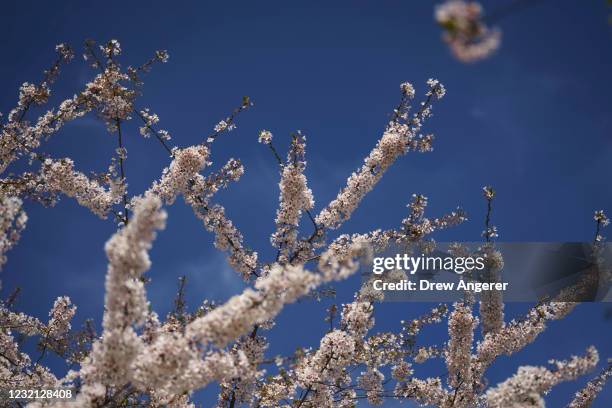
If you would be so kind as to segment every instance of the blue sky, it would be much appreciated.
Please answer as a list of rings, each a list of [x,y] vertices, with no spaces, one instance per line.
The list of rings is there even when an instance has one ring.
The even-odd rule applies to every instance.
[[[160,126],[170,131],[179,147],[197,143],[248,94],[256,106],[239,118],[237,130],[214,143],[213,167],[222,165],[230,156],[242,159],[247,171],[241,181],[216,197],[245,236],[246,243],[268,260],[274,253],[268,244],[278,200],[278,170],[268,150],[256,142],[259,128],[273,131],[278,150],[286,151],[290,132],[300,129],[308,136],[308,178],[319,210],[332,198],[375,143],[399,97],[399,83],[410,80],[422,96],[427,78],[440,78],[449,92],[436,106],[425,130],[436,133],[434,153],[406,155],[388,172],[341,232],[360,232],[396,226],[405,215],[411,193],[422,193],[430,198],[429,214],[436,216],[462,205],[471,221],[435,237],[439,240],[479,240],[485,208],[480,187],[491,183],[498,191],[493,218],[504,241],[584,241],[593,238],[593,209],[611,211],[610,166],[612,155],[612,38],[605,1],[547,0],[499,22],[504,34],[502,48],[493,58],[474,65],[464,65],[452,59],[433,20],[433,1],[401,1],[269,2],[56,2],[12,3],[3,5],[0,27],[3,62],[0,66],[0,111],[6,112],[14,105],[21,82],[37,80],[53,58],[53,46],[64,41],[78,48],[85,38],[121,41],[125,64],[140,64],[157,49],[168,49],[171,60],[148,75],[140,107],[149,107],[161,116]],[[50,210],[28,202],[29,224],[18,247],[8,253],[9,261],[2,273],[3,296],[16,286],[22,287],[21,309],[44,318],[56,296],[68,294],[78,306],[77,324],[90,316],[101,321],[106,262],[102,246],[114,230],[113,222],[100,220],[67,198]],[[171,306],[178,276],[186,274],[189,280],[188,299],[193,308],[206,296],[223,301],[244,286],[212,246],[212,238],[180,201],[169,209],[168,226],[154,244],[148,292],[155,310],[164,315]],[[544,364],[550,358],[563,358],[595,344],[605,359],[612,355],[609,320],[603,319],[605,305],[584,304],[564,321],[554,323],[535,345],[501,362],[488,373],[492,383],[502,380],[522,364]],[[72,156],[81,171],[103,171],[117,142],[94,117],[72,123],[50,140],[45,150],[57,157]],[[304,301],[286,308],[270,335],[272,353],[292,351],[300,342],[315,346],[325,329],[323,319],[326,305]],[[142,192],[169,162],[163,150],[152,140],[143,140],[134,124],[125,137],[128,154],[126,169],[131,194]],[[396,303],[382,305],[375,315],[381,330],[398,328],[398,322],[424,312],[429,305]],[[55,100],[70,96],[84,85],[93,73],[77,60],[67,68],[55,88]],[[548,398],[551,407],[562,406],[583,381],[558,387]],[[338,303],[348,302],[359,281],[355,279],[339,285]],[[444,338],[444,326],[425,333],[424,343]],[[611,406],[612,392],[608,386],[593,406]],[[507,307],[511,316],[520,314],[528,305],[512,304]],[[508,1],[482,1],[489,11]],[[441,367],[423,367],[421,375],[434,375]],[[209,392],[198,396],[208,406]]]

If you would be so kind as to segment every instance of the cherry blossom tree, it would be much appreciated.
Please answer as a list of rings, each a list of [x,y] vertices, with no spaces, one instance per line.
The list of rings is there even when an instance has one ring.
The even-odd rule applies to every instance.
[[[467,291],[458,303],[437,305],[428,314],[398,323],[396,332],[374,332],[374,310],[382,295],[362,287],[350,303],[328,309],[329,332],[322,334],[318,348],[301,348],[291,355],[271,356],[266,335],[285,306],[320,290],[325,285],[351,277],[374,253],[394,245],[428,245],[432,233],[461,224],[467,219],[461,208],[435,218],[424,215],[429,201],[423,195],[414,195],[404,219],[393,229],[327,238],[331,231],[339,229],[395,162],[408,153],[432,151],[433,135],[422,132],[435,104],[447,93],[440,81],[428,79],[423,100],[412,107],[417,94],[411,83],[400,84],[400,99],[377,143],[331,202],[315,213],[314,196],[306,177],[306,135],[296,131],[285,158],[274,146],[274,137],[268,129],[259,132],[259,142],[270,150],[278,164],[280,196],[271,243],[278,255],[265,261],[245,244],[243,235],[215,200],[215,194],[240,179],[245,169],[239,160],[231,159],[215,172],[209,170],[215,140],[234,129],[239,114],[253,105],[247,97],[197,145],[175,148],[169,132],[158,127],[160,119],[152,110],[138,105],[144,75],[156,64],[168,62],[168,52],[159,50],[141,66],[122,68],[120,42],[112,40],[98,47],[92,40],[85,43],[84,59],[94,70],[93,78],[82,90],[40,116],[31,119],[32,107],[45,105],[61,67],[73,59],[74,51],[64,43],[56,47],[57,58],[39,83],[23,83],[16,106],[0,125],[0,267],[26,227],[23,199],[52,207],[62,196],[70,198],[99,217],[117,223],[117,230],[104,246],[108,262],[101,334],[96,334],[90,321],[82,330],[74,330],[70,323],[77,310],[68,297],[59,296],[51,308],[47,322],[14,310],[15,293],[0,304],[0,388],[75,387],[76,401],[53,400],[34,402],[29,406],[78,407],[118,406],[191,407],[192,392],[215,384],[219,385],[218,407],[354,407],[363,399],[376,406],[390,399],[409,400],[426,407],[544,407],[544,396],[554,385],[586,375],[598,366],[599,356],[594,346],[548,366],[524,366],[500,384],[488,384],[485,371],[501,356],[510,356],[537,340],[550,321],[564,318],[578,304],[565,292],[535,305],[520,319],[505,321],[501,296],[495,295],[477,300]],[[168,220],[164,209],[180,198],[192,209],[195,217],[215,237],[214,246],[225,254],[228,262],[248,287],[221,305],[205,299],[197,310],[188,312],[184,300],[185,282],[182,278],[173,311],[164,318],[152,311],[147,299],[145,274],[150,267],[149,251]],[[55,158],[44,153],[43,144],[66,124],[89,114],[96,114],[117,141],[116,155],[110,160],[107,172],[90,175],[70,158]],[[140,134],[163,148],[170,160],[144,193],[130,196],[126,177],[128,160],[122,130],[128,120],[141,121]],[[495,247],[496,227],[490,223],[495,190],[488,186],[483,189],[488,206],[483,246],[492,272],[503,267],[503,256]],[[609,365],[568,403],[571,408],[589,406],[611,373]],[[426,325],[447,323],[449,340],[441,344],[424,344],[418,335]],[[429,359],[442,359],[446,375],[421,379],[415,373],[418,365]],[[54,352],[75,368],[65,373],[54,373],[44,365],[44,356]],[[37,338],[40,355],[32,357],[20,349],[19,336]],[[595,242],[603,242],[602,229],[610,222],[603,211],[597,211]],[[17,174],[7,173],[17,161],[29,161],[30,170]],[[312,224],[312,233],[300,237],[302,223]],[[480,327],[484,338],[476,343],[475,332]],[[580,282],[570,292],[582,291],[586,282]],[[449,11],[439,10],[442,19]]]

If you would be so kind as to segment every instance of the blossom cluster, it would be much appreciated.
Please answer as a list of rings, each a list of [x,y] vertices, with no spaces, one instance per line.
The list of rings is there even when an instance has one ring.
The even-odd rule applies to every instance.
[[[486,58],[499,48],[501,40],[501,32],[497,29],[492,29],[487,26],[484,21],[482,8],[480,4],[476,2],[460,0],[448,0],[435,8],[435,18],[438,23],[444,30],[443,38],[456,58],[464,62],[473,62]]]
[[[20,235],[27,223],[27,216],[22,207],[22,200],[16,197],[6,196],[0,196],[0,270],[7,260],[5,254],[19,241]]]
[[[349,218],[366,194],[370,192],[381,178],[385,171],[402,155],[411,150],[431,151],[431,136],[420,136],[423,121],[431,116],[431,104],[433,100],[441,99],[445,94],[445,88],[437,80],[429,79],[428,83],[427,100],[421,106],[419,110],[411,115],[409,102],[415,96],[408,84],[402,84],[401,88],[403,97],[399,107],[395,110],[393,119],[389,123],[383,135],[374,148],[364,160],[364,164],[348,178],[346,185],[332,202],[320,212],[316,219],[316,223],[328,228],[338,228],[345,220]]]
[[[295,248],[298,231],[297,230],[302,213],[313,208],[314,202],[312,191],[308,188],[306,177],[304,171],[306,166],[305,157],[305,136],[298,132],[293,138],[291,147],[289,150],[286,164],[282,167],[281,180],[279,184],[280,190],[280,206],[277,211],[276,222],[276,229],[271,238],[272,244],[280,250],[279,259],[282,263],[288,261],[289,255]]]
[[[603,210],[598,210],[594,212],[594,217],[593,217],[597,224],[597,228],[595,236],[595,242],[602,242],[606,239],[600,233],[602,227],[607,227],[610,223],[610,221],[606,214],[605,214]]]
[[[46,159],[41,170],[42,178],[47,188],[52,192],[60,192],[69,197],[75,198],[79,204],[89,209],[95,214],[103,218],[107,215],[111,207],[119,202],[123,194],[123,186],[119,183],[112,183],[109,189],[105,189],[98,181],[91,179],[81,172],[74,170],[74,162],[68,158],[58,160]]]
[[[486,392],[486,399],[490,408],[518,407],[546,407],[542,395],[546,393],[555,385],[561,382],[575,379],[593,369],[596,365],[599,359],[597,351],[591,346],[582,357],[575,356],[566,361],[550,361],[556,366],[552,370],[545,367],[521,366],[515,375]]]

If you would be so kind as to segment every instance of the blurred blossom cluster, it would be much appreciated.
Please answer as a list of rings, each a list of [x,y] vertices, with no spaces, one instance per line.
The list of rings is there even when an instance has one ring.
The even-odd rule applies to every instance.
[[[470,2],[462,0],[448,0],[435,7],[435,18],[437,22],[444,30],[443,39],[449,47],[453,55],[462,62],[475,62],[486,58],[499,48],[501,41],[501,32],[497,29],[490,28],[486,25],[483,14],[482,6],[476,2]]]

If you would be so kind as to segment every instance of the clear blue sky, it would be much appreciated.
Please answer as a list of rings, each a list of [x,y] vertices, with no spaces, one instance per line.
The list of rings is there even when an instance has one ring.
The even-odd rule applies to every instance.
[[[268,150],[256,142],[259,128],[273,131],[279,150],[286,150],[291,132],[300,128],[308,137],[308,174],[318,210],[331,200],[376,141],[398,99],[400,82],[412,81],[422,96],[426,78],[439,78],[448,88],[448,96],[438,103],[426,129],[437,135],[433,154],[410,154],[399,161],[366,199],[342,232],[365,232],[377,227],[392,228],[405,216],[405,205],[414,191],[430,197],[429,215],[437,216],[460,205],[468,211],[469,223],[435,237],[439,240],[479,240],[485,208],[480,187],[491,183],[498,192],[493,218],[503,241],[578,241],[592,239],[594,209],[612,210],[610,171],[612,155],[612,38],[605,1],[547,0],[499,22],[504,33],[502,49],[491,59],[471,66],[455,62],[440,39],[440,32],[433,20],[433,1],[398,1],[318,1],[289,5],[284,1],[252,2],[12,2],[4,4],[0,20],[2,54],[0,111],[7,113],[17,99],[17,88],[23,81],[36,81],[52,59],[54,45],[64,41],[78,48],[86,37],[102,42],[114,37],[122,43],[125,65],[142,63],[158,48],[170,51],[170,63],[158,67],[148,76],[140,105],[157,113],[179,147],[200,142],[210,129],[248,94],[256,106],[239,118],[238,129],[214,144],[213,160],[218,167],[230,157],[241,158],[247,170],[242,180],[217,197],[251,246],[265,259],[274,256],[269,241],[278,199],[278,171]],[[52,210],[30,203],[26,206],[30,219],[19,246],[8,254],[10,260],[2,273],[3,297],[16,285],[23,289],[19,307],[44,319],[56,296],[67,294],[78,304],[77,324],[90,316],[101,322],[106,261],[102,247],[114,230],[113,222],[100,220],[66,198]],[[205,296],[222,301],[244,287],[212,245],[212,238],[180,201],[169,209],[168,226],[154,244],[148,291],[154,309],[163,315],[171,308],[178,276],[186,274],[189,280],[188,301],[193,308]],[[522,364],[545,364],[549,358],[564,358],[595,343],[604,359],[612,357],[611,322],[604,319],[605,305],[582,305],[563,322],[554,322],[538,342],[511,358],[504,358],[488,373],[492,383],[502,380]],[[103,171],[115,147],[115,139],[92,117],[73,123],[51,139],[46,150],[56,157],[73,156],[80,171]],[[271,353],[292,351],[298,344],[316,345],[325,329],[323,319],[326,305],[305,301],[287,308],[270,334]],[[153,140],[143,140],[134,125],[126,136],[128,156],[126,168],[131,193],[141,193],[169,162],[164,152]],[[396,303],[380,306],[376,316],[380,330],[397,329],[399,320],[420,315],[428,305]],[[92,71],[76,60],[65,72],[55,88],[55,101],[78,91],[91,76]],[[548,398],[550,407],[563,406],[584,381],[558,387]],[[349,301],[357,280],[339,285],[338,304]],[[612,389],[609,385],[593,406],[612,407]],[[443,338],[443,327],[426,332],[425,343]],[[509,315],[519,315],[528,305],[508,305]],[[419,375],[439,374],[441,366],[423,367]],[[511,0],[482,1],[487,10]],[[208,407],[210,392],[198,396]]]

